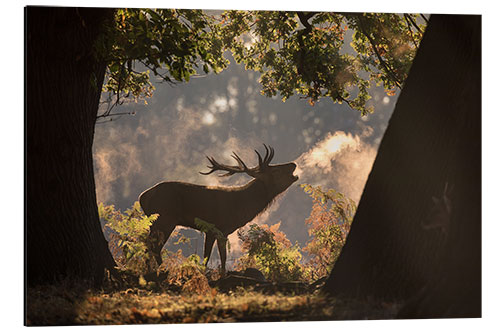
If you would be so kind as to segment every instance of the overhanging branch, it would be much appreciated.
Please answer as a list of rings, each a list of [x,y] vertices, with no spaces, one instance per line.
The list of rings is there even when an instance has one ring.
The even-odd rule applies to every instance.
[[[369,33],[367,32],[363,23],[363,18],[360,16],[363,14],[359,14],[357,15],[360,29],[363,34],[368,40],[377,58],[384,68],[389,76],[393,79],[396,86],[400,89],[402,88],[401,83],[394,72],[380,54],[376,46],[375,42]]]

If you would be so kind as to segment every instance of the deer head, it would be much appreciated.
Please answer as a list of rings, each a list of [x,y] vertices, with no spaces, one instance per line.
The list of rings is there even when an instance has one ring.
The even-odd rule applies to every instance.
[[[219,163],[212,157],[206,156],[211,165],[207,167],[211,170],[207,172],[201,172],[199,174],[208,175],[216,171],[223,171],[227,172],[218,176],[225,177],[238,173],[244,173],[267,185],[267,187],[274,189],[278,192],[282,192],[298,179],[298,176],[292,175],[297,165],[294,163],[290,163],[274,165],[269,165],[274,155],[274,149],[263,144],[266,151],[264,159],[256,149],[255,151],[258,158],[258,165],[249,169],[242,159],[234,152],[232,152],[232,157],[236,160],[237,164],[232,166]]]

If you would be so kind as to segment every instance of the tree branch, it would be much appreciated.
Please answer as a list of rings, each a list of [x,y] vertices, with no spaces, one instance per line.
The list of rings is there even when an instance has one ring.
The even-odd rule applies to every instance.
[[[113,118],[109,118],[109,120],[99,121],[97,121],[97,119],[102,118],[117,116],[130,115],[135,115],[135,112],[120,112],[122,113],[117,113],[109,114],[103,115],[105,114],[96,117],[96,124],[100,124],[108,122],[113,121]]]
[[[422,31],[416,23],[411,16],[412,15],[406,14],[404,14],[404,16],[408,23],[408,19],[410,21],[412,25],[416,28],[419,33],[422,33]]]
[[[408,29],[409,30],[412,41],[415,47],[417,47],[417,44],[413,36],[413,32],[411,28],[411,24],[406,15],[405,13],[404,16],[404,17],[406,21]]]
[[[382,65],[386,71],[392,78],[395,82],[396,86],[400,89],[401,89],[401,83],[397,78],[394,72],[385,61],[377,50],[375,42],[368,32],[366,30],[362,21],[363,18],[358,16],[358,20],[361,31],[369,41],[371,45],[373,50],[377,57],[379,61]]]
[[[304,27],[306,31],[304,34],[308,33],[312,30],[312,26],[308,21],[310,18],[317,14],[317,12],[297,12],[297,15],[300,21]]]
[[[299,45],[299,56],[297,66],[297,73],[302,76],[308,72],[304,70],[305,66],[305,58],[307,50],[304,45],[304,37],[312,31],[312,25],[307,21],[317,13],[315,12],[297,12],[297,16],[304,27],[305,28],[300,30],[297,34],[297,41]]]
[[[424,20],[426,23],[427,25],[429,23],[428,19],[423,15],[425,14],[420,14],[420,15]]]
[[[157,71],[157,68],[152,67],[146,63],[145,62],[144,60],[137,60],[142,64],[148,69],[152,71],[155,75],[160,77],[164,81],[172,85],[175,85],[176,82],[173,82],[172,79],[167,76],[162,74]]]

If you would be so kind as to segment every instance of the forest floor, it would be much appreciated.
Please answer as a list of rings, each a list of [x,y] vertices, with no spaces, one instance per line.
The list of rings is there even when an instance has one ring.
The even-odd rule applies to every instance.
[[[79,285],[64,284],[56,286],[42,286],[26,289],[26,322],[27,326],[66,325],[86,325],[166,323],[264,322],[290,321],[354,320],[365,319],[389,319],[394,318],[399,308],[399,304],[376,302],[372,300],[344,300],[325,297],[318,293],[286,294],[280,293],[270,294],[241,288],[225,293],[220,292],[213,288],[207,293],[201,295],[192,293],[165,291],[154,291],[137,287],[111,291],[86,289]]]

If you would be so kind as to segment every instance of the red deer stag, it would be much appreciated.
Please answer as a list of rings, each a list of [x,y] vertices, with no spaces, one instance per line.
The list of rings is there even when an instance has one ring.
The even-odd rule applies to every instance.
[[[221,261],[221,270],[225,272],[226,250],[226,242],[227,236],[242,227],[267,208],[276,196],[286,190],[299,177],[292,175],[297,165],[292,163],[269,165],[274,155],[274,149],[265,145],[266,153],[263,159],[256,149],[259,165],[250,169],[234,151],[232,156],[238,164],[233,166],[219,163],[212,157],[206,157],[211,164],[210,171],[200,174],[207,175],[215,171],[226,171],[221,176],[228,176],[238,173],[245,173],[255,179],[242,186],[234,187],[212,187],[179,182],[163,182],[156,185],[142,193],[139,198],[141,206],[146,215],[159,214],[158,218],[151,227],[148,243],[151,252],[159,265],[162,261],[160,251],[175,227],[179,225],[196,229],[195,220],[197,218],[212,224],[224,234],[224,239],[219,238],[217,243]],[[205,235],[204,257],[208,263],[216,236],[210,232]]]

